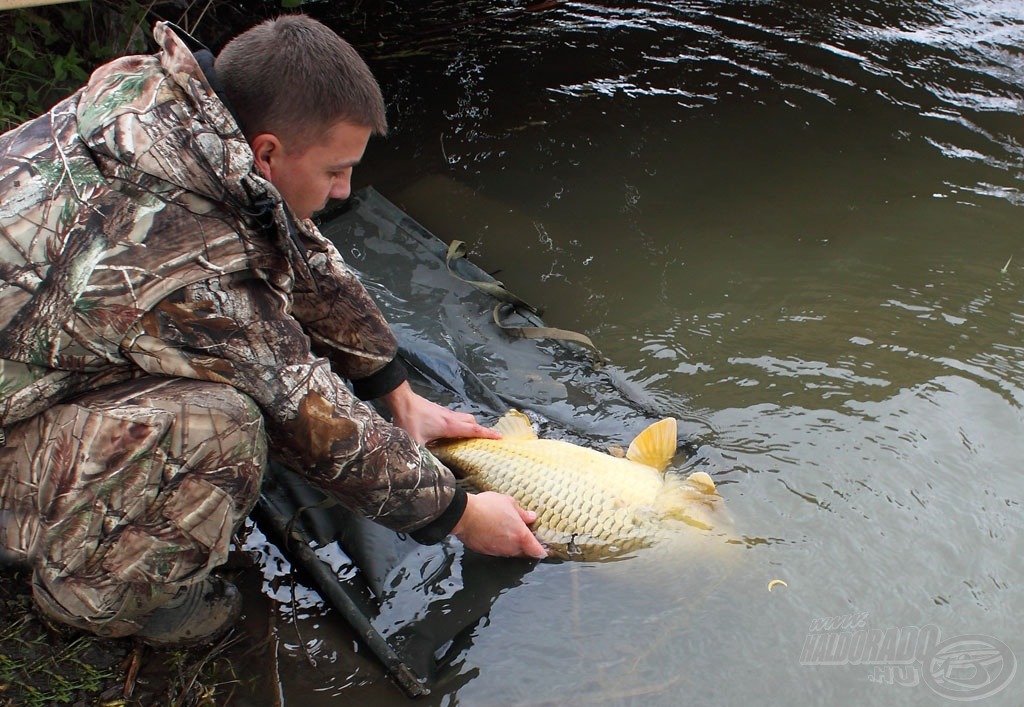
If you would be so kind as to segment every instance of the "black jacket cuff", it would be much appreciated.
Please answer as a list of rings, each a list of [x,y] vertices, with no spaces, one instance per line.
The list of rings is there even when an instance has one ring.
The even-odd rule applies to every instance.
[[[424,545],[436,544],[448,536],[461,519],[467,505],[467,492],[461,488],[456,487],[454,495],[447,509],[439,516],[425,526],[408,534],[417,542]]]
[[[395,389],[407,380],[407,372],[403,364],[396,358],[387,363],[384,367],[364,378],[352,381],[353,391],[360,400],[371,400],[379,398]]]

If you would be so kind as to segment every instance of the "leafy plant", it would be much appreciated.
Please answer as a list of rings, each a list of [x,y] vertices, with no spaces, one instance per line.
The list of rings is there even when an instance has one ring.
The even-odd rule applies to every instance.
[[[48,110],[55,103],[81,86],[94,68],[116,56],[154,51],[149,32],[153,20],[166,19],[174,22],[194,35],[201,23],[205,27],[217,24],[222,16],[228,18],[227,26],[231,27],[236,19],[272,16],[276,10],[299,8],[309,0],[239,0],[231,3],[214,0],[83,0],[74,3],[15,10],[0,11],[0,133]]]
[[[0,33],[4,38],[0,51],[3,61],[0,76],[0,130],[6,130],[31,117],[40,114],[82,84],[97,65],[127,51],[145,49],[145,40],[140,30],[149,6],[135,1],[87,0],[72,4],[0,12]]]

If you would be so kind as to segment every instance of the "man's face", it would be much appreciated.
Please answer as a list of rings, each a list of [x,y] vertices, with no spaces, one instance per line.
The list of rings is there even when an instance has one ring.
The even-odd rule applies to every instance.
[[[297,217],[308,218],[325,206],[329,198],[344,199],[350,195],[352,168],[361,161],[371,133],[370,128],[345,122],[337,122],[323,135],[302,150],[290,149],[273,134],[260,134],[251,141],[257,165],[264,177],[276,187]]]

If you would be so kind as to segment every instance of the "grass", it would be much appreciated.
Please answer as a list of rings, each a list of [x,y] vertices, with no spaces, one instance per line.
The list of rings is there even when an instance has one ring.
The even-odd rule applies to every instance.
[[[156,650],[127,639],[104,639],[69,628],[56,627],[40,619],[32,605],[28,571],[3,568],[0,575],[0,707],[40,707],[54,705],[73,705],[77,707],[137,707],[157,705],[172,707],[211,707],[230,704],[240,688],[247,688],[246,680],[239,676],[236,666],[245,665],[248,651],[242,647],[244,632],[230,633],[218,643],[186,649]]]
[[[130,642],[109,641],[75,632],[51,629],[38,619],[32,610],[27,577],[23,572],[10,573],[5,571],[0,583],[0,625],[6,626],[0,634],[0,702],[1,706],[38,707],[45,705],[87,704],[117,704],[105,701],[108,692],[117,690],[121,664],[130,650]]]

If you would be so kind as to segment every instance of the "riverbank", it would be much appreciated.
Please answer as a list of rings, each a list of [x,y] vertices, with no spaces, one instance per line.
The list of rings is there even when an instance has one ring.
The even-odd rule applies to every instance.
[[[259,589],[260,574],[255,568],[255,558],[245,552],[234,554],[225,574],[241,587],[245,603],[245,619],[217,643],[185,649],[157,650],[129,639],[103,639],[45,621],[33,608],[28,571],[7,568],[0,576],[0,644],[0,707],[40,707],[54,705],[73,705],[77,707],[143,707],[155,705],[195,707],[236,703],[235,697],[265,694],[267,672],[247,668],[272,658],[268,609]],[[239,674],[236,666],[247,666],[246,675]],[[259,704],[272,704],[265,699]]]

